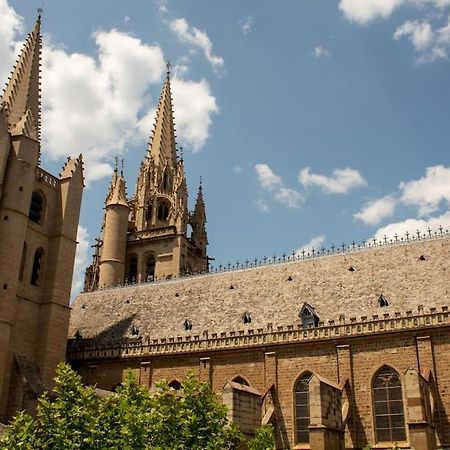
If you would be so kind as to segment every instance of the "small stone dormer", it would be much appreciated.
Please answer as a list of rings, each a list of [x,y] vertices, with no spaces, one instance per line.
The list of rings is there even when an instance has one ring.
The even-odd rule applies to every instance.
[[[302,325],[304,329],[309,328],[314,328],[318,326],[319,322],[319,317],[314,308],[309,304],[305,302],[302,307],[299,314],[300,320],[301,318]]]

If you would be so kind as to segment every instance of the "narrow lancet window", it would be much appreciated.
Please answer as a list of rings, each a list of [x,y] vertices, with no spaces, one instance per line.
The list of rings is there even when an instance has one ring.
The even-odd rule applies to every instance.
[[[309,443],[310,410],[309,405],[309,383],[312,375],[309,371],[299,378],[295,386],[295,396],[294,400],[295,404],[295,428],[296,444],[305,444]]]
[[[40,249],[37,249],[34,255],[32,270],[31,279],[31,284],[35,286],[38,286],[40,281],[41,273],[42,260],[43,258],[44,252],[42,248],[38,248]]]

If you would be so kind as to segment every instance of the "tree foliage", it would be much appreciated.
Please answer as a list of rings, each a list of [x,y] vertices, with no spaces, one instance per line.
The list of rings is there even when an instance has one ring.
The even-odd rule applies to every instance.
[[[141,387],[137,382],[132,371],[128,372],[123,384],[116,393],[105,398],[97,396],[94,387],[83,387],[80,376],[65,364],[61,364],[57,370],[55,396],[44,395],[38,402],[36,417],[32,417],[26,413],[20,413],[6,429],[0,440],[0,449],[17,450],[103,450],[129,450],[133,449],[156,450],[230,450],[238,448],[242,437],[236,427],[228,424],[226,408],[219,400],[206,383],[199,383],[191,373],[187,376],[180,391],[173,390],[165,383],[160,383],[154,391]]]
[[[249,440],[248,445],[248,450],[276,450],[276,444],[274,435],[274,431],[272,425],[268,424],[258,429],[253,438]]]

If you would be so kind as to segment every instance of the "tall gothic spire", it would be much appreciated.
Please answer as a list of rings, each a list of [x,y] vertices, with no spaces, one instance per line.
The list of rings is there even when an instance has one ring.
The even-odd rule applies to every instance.
[[[34,28],[27,38],[23,47],[22,51],[10,76],[2,97],[0,101],[6,105],[8,113],[8,125],[10,129],[14,128],[29,110],[35,122],[36,131],[38,136],[40,132],[40,69],[42,42],[40,27],[41,27],[41,10],[39,13]]]
[[[176,141],[173,110],[170,80],[170,63],[167,63],[167,75],[162,90],[156,113],[156,118],[149,145],[147,156],[153,158],[158,165],[165,157],[172,161],[172,166],[175,166],[177,160],[176,151]]]

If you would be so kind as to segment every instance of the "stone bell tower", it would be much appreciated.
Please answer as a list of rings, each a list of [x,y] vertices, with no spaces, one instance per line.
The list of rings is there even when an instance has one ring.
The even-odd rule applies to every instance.
[[[19,410],[30,409],[43,389],[51,385],[56,365],[65,359],[66,340],[69,323],[69,302],[76,246],[76,238],[83,187],[83,164],[81,156],[75,159],[69,158],[59,176],[54,176],[40,167],[40,113],[41,99],[40,82],[41,38],[41,18],[40,13],[33,30],[27,38],[0,101],[0,418],[9,417]]]
[[[170,77],[170,65],[167,71],[156,113],[156,117],[146,156],[141,163],[134,196],[125,201],[125,180],[115,172],[106,203],[103,227],[92,265],[86,271],[85,291],[116,284],[151,281],[176,277],[189,273],[204,272],[208,267],[205,206],[203,198],[202,188],[200,188],[194,212],[190,214],[188,210],[188,195],[184,167],[183,157],[178,157],[177,151]],[[188,236],[188,225],[192,226],[192,235]],[[126,232],[124,225],[125,214],[128,218]]]

